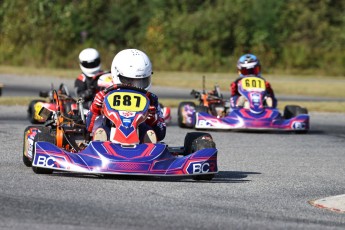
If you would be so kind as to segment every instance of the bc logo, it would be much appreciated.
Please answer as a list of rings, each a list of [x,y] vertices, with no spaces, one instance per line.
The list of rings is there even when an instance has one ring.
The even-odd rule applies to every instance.
[[[211,125],[208,121],[204,120],[199,120],[198,122],[198,126],[201,127],[210,127]]]
[[[210,171],[210,163],[206,162],[204,163],[191,163],[188,167],[187,171],[189,172],[187,173],[193,174],[206,173]]]
[[[295,122],[292,124],[292,128],[296,130],[304,130],[306,127],[305,123],[299,122]]]
[[[55,162],[56,162],[56,159],[53,157],[51,157],[39,156],[36,163],[37,166],[46,167],[53,167]]]

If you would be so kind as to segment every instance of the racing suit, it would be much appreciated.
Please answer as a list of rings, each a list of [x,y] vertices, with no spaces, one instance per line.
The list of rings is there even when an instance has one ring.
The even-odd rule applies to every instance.
[[[100,91],[101,89],[97,84],[97,77],[105,73],[104,71],[101,71],[92,77],[88,77],[84,74],[82,72],[77,78],[74,83],[76,95],[84,99],[84,103],[83,104],[84,108],[88,109],[90,106],[96,93]]]
[[[230,90],[231,94],[230,99],[230,107],[232,108],[236,108],[238,107],[237,104],[240,98],[240,97],[244,97],[238,92],[238,84],[242,79],[242,78],[246,76],[242,75],[233,82],[230,85]],[[272,108],[276,108],[277,106],[277,100],[275,97],[274,92],[272,88],[270,83],[268,81],[264,79],[265,81],[266,91],[267,92],[266,97],[272,99]],[[256,76],[261,78],[263,79],[261,76]]]
[[[156,133],[157,141],[160,141],[164,139],[166,134],[166,125],[163,117],[163,113],[158,101],[158,97],[154,94],[150,92],[150,103],[149,114],[147,118],[144,122],[139,125],[139,138],[142,143],[144,138],[147,131],[152,130]],[[103,90],[97,93],[90,107],[90,110],[87,116],[86,123],[88,132],[91,133],[98,128],[101,127],[105,129],[107,133],[108,139],[109,139],[110,132],[109,127],[105,127],[104,124],[100,124],[95,122],[99,117],[101,115],[101,111],[103,103],[105,96],[105,91]]]

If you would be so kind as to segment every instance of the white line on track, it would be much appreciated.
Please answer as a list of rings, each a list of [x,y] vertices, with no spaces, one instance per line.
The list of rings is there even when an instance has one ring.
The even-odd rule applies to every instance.
[[[310,204],[316,207],[325,209],[336,212],[345,213],[345,194],[343,194],[341,195],[333,196],[319,199],[315,200],[309,201]]]

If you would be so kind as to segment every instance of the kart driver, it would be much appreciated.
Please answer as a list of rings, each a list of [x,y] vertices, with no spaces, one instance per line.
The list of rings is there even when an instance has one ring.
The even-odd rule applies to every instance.
[[[246,98],[238,93],[238,82],[244,77],[249,75],[253,75],[257,77],[259,77],[263,79],[261,75],[261,67],[259,59],[254,55],[252,54],[244,54],[238,59],[237,66],[239,76],[235,81],[231,83],[230,88],[231,95],[230,100],[230,104],[231,108],[233,108],[244,107]],[[277,104],[277,101],[275,97],[274,92],[270,84],[267,80],[264,79],[266,84],[266,89],[267,95],[266,93],[265,102],[267,107],[276,108]]]
[[[111,71],[111,76],[112,74],[114,84],[125,84],[149,90],[151,86],[152,65],[148,56],[142,51],[135,49],[125,49],[116,54],[112,62]],[[151,93],[151,98],[148,118],[144,122],[139,125],[139,140],[144,143],[149,142],[155,143],[164,139],[166,132],[166,126],[161,108],[158,101],[158,97]],[[104,89],[96,94],[95,98],[90,108],[90,111],[87,116],[87,128],[89,133],[93,136],[93,140],[108,139],[110,133],[105,134],[106,126],[103,132],[102,129],[97,129],[97,126],[102,128],[102,124],[99,124],[101,119],[97,119],[101,114],[101,110],[105,94]]]
[[[78,97],[84,98],[84,108],[88,109],[96,93],[102,89],[98,84],[96,79],[101,75],[108,73],[101,70],[101,61],[99,53],[96,49],[92,48],[86,48],[80,52],[79,57],[79,62],[80,68],[82,72],[75,81],[75,91]]]

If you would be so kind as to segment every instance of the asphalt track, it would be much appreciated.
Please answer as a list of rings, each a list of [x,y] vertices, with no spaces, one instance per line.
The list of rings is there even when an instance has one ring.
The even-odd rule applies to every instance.
[[[266,133],[258,132],[211,132],[218,149],[219,174],[210,182],[197,182],[190,180],[172,179],[153,177],[117,177],[109,179],[78,174],[64,173],[55,173],[51,175],[37,175],[22,163],[22,136],[24,128],[30,124],[26,119],[26,106],[0,106],[0,229],[345,229],[345,217],[342,213],[312,206],[309,202],[317,199],[344,194],[345,182],[344,178],[345,152],[345,114],[311,113],[311,132],[303,135],[275,132]],[[192,130],[178,128],[176,121],[176,110],[173,110],[173,121],[168,130],[165,142],[172,146],[181,145],[187,132]]]

